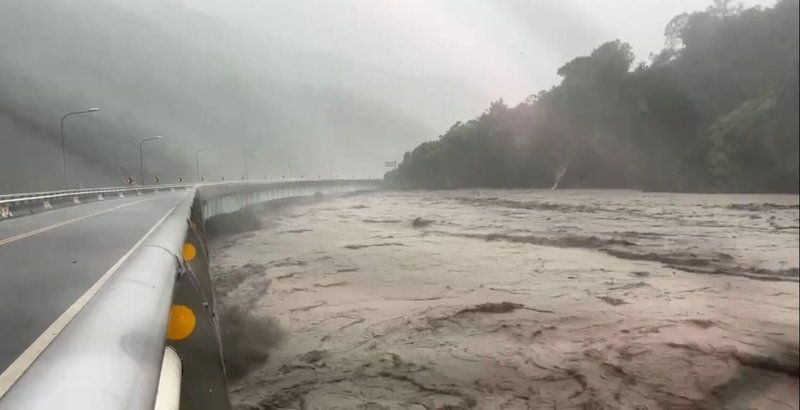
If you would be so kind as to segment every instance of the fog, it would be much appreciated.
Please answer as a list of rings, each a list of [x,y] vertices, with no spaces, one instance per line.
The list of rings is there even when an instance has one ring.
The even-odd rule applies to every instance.
[[[674,15],[708,6],[706,1],[514,1],[445,0],[434,2],[419,0],[260,1],[162,0],[158,1],[70,0],[9,0],[0,3],[0,193],[63,188],[59,120],[67,112],[100,106],[100,112],[68,117],[64,126],[70,186],[117,185],[129,175],[139,180],[139,146],[141,139],[163,134],[164,139],[143,145],[147,181],[158,175],[163,183],[195,179],[195,151],[206,146],[212,149],[201,154],[201,174],[206,180],[239,179],[244,175],[243,155],[249,155],[250,178],[380,177],[386,161],[399,160],[407,150],[438,135],[456,121],[474,116],[499,97],[513,104],[558,82],[556,69],[574,56],[585,54],[604,41],[623,37],[640,59],[663,47],[663,28]]]

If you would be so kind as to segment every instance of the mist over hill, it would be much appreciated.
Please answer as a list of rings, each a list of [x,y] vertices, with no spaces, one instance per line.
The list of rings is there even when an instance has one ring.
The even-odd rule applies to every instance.
[[[422,77],[374,67],[340,56],[292,49],[279,42],[196,11],[175,0],[136,3],[95,0],[34,0],[0,3],[0,147],[0,192],[61,188],[62,184],[59,120],[64,113],[99,106],[100,112],[70,117],[64,122],[70,181],[73,186],[118,185],[127,175],[139,179],[139,142],[144,138],[162,134],[166,139],[144,145],[148,183],[155,174],[164,182],[195,179],[195,151],[203,146],[214,149],[202,154],[201,173],[210,180],[242,178],[244,152],[254,155],[249,160],[251,177],[288,177],[288,162],[291,157],[294,176],[380,176],[384,161],[395,158],[413,141],[420,141],[446,124],[441,118],[456,118],[476,111],[483,98],[447,78]],[[442,112],[432,114],[431,109],[438,106]],[[442,92],[431,96],[432,87]]]

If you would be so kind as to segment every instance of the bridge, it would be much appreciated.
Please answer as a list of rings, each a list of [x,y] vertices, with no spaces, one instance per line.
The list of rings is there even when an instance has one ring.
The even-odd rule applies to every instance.
[[[206,246],[205,222],[214,217],[241,211],[254,204],[276,199],[322,194],[326,195],[378,188],[378,180],[307,180],[279,182],[251,181],[194,185],[190,184],[72,190],[0,196],[0,268],[3,280],[0,297],[0,409],[229,409],[229,405],[219,328]]]

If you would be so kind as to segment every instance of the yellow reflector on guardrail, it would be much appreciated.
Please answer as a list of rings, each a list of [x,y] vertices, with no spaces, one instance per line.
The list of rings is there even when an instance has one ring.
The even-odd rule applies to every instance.
[[[170,310],[170,314],[167,332],[167,339],[175,341],[182,340],[188,337],[193,331],[195,327],[196,321],[195,315],[190,308],[184,305],[173,305]]]
[[[185,243],[183,247],[182,252],[183,258],[187,261],[191,261],[196,255],[196,249],[193,245],[189,243]]]

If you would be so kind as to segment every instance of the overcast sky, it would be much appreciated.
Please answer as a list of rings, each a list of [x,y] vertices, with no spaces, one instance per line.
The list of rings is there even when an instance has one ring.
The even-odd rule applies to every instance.
[[[638,59],[645,60],[664,46],[664,26],[677,14],[709,7],[711,0],[467,0],[275,0],[265,1],[243,0],[183,0],[192,8],[234,23],[243,30],[253,30],[271,41],[276,40],[290,47],[305,51],[324,52],[410,75],[449,77],[463,82],[488,99],[503,98],[513,104],[538,91],[558,83],[557,68],[576,56],[587,54],[602,42],[618,38],[631,44]],[[774,4],[772,0],[749,0],[743,2],[745,6]]]
[[[61,164],[51,160],[61,151],[53,121],[74,107],[99,106],[102,112],[70,121],[74,172],[84,174],[75,180],[88,185],[116,183],[139,166],[139,141],[142,135],[167,135],[150,157],[151,167],[167,179],[194,174],[196,147],[216,147],[203,161],[209,178],[241,178],[243,151],[259,155],[251,162],[253,174],[275,177],[288,174],[288,159],[292,157],[292,175],[382,176],[386,161],[401,160],[403,153],[445,132],[453,123],[472,119],[500,97],[512,106],[558,83],[557,69],[575,57],[586,55],[604,42],[619,39],[631,44],[640,62],[664,46],[663,28],[676,14],[709,8],[711,0],[120,0],[0,0],[0,88],[11,92],[0,93],[0,142],[15,149],[0,150],[0,166],[22,161],[29,164],[28,180],[20,182],[0,167],[0,190],[59,188]],[[772,5],[775,0],[746,0],[745,5]]]

